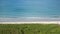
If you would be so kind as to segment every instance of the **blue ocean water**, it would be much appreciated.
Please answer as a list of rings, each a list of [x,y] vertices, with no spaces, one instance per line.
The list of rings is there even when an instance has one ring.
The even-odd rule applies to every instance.
[[[4,17],[7,18],[5,17],[11,18],[9,17],[13,18],[11,17],[18,17],[16,18],[21,17],[42,17],[40,16],[44,17],[46,16],[47,17],[59,17],[60,15],[60,0],[0,0],[0,17]]]

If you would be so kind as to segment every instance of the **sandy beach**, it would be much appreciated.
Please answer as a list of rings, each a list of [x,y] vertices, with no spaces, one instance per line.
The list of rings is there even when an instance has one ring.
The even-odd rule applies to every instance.
[[[60,24],[60,21],[41,21],[39,22],[0,22],[0,24]]]
[[[23,18],[0,18],[0,24],[60,24],[60,18],[46,18],[34,17],[23,17],[25,18],[21,17]]]

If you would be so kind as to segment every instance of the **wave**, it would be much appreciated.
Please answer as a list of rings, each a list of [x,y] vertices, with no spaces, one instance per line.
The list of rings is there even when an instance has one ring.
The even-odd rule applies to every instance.
[[[45,21],[60,21],[60,16],[59,18],[53,17],[22,17],[10,18],[9,17],[5,18],[0,17],[0,22],[34,22]]]

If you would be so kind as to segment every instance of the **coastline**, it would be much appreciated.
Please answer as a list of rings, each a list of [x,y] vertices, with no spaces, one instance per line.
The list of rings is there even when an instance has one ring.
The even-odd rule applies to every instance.
[[[54,18],[42,17],[20,17],[18,18],[0,18],[0,24],[60,24],[60,18]]]
[[[41,21],[39,22],[0,22],[0,24],[60,24],[60,21]]]

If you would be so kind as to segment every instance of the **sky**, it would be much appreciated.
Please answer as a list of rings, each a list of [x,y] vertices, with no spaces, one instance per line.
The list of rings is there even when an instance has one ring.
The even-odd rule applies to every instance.
[[[24,20],[25,18],[26,20],[31,20],[33,18],[34,20],[40,20],[38,19],[40,17],[40,18],[47,18],[47,19],[50,19],[50,18],[60,18],[60,0],[0,0],[0,22],[1,20],[4,21],[5,19],[6,21],[9,20],[9,21],[13,19],[15,20],[16,17],[16,20],[20,21],[19,20],[22,20],[22,19]],[[25,17],[21,19],[21,17]],[[37,19],[35,17],[38,17]],[[57,19],[57,20],[60,20],[60,19]],[[55,19],[52,19],[55,20]],[[3,18],[1,19],[1,18]],[[7,19],[7,18],[9,18]],[[34,18],[33,17],[34,17]]]

